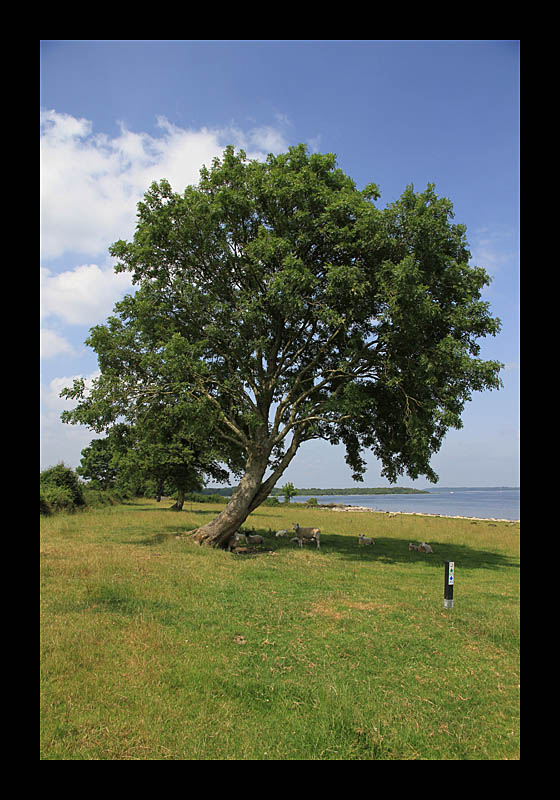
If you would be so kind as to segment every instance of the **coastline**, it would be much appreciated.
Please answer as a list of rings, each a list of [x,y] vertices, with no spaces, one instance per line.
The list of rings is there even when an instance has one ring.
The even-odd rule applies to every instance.
[[[348,504],[334,506],[323,504],[319,504],[315,507],[340,513],[345,512],[364,512],[394,516],[398,514],[409,516],[436,517],[451,519],[460,519],[485,522],[506,522],[511,524],[520,523],[519,519],[516,520],[490,517],[491,518],[470,517],[459,515],[452,515],[438,514],[423,512],[381,511],[369,507],[361,506],[355,506]]]

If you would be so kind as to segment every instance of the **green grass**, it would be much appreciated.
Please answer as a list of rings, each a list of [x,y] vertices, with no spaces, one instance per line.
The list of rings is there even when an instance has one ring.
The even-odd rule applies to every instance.
[[[212,518],[223,506],[187,504],[183,513],[170,512],[151,500],[41,519],[42,636],[41,755],[42,760],[379,760],[519,759],[519,525],[403,515],[344,513],[302,508],[260,507],[246,523],[266,537],[258,552],[242,555],[202,547],[175,536]],[[321,526],[321,549],[297,546],[268,532],[295,523]],[[456,561],[454,609],[443,609],[444,560]],[[408,541],[432,543],[433,556],[408,551]],[[359,532],[375,538],[375,547],[358,547]]]

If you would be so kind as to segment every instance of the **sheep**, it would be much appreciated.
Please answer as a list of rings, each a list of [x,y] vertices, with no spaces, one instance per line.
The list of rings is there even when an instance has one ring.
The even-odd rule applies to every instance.
[[[230,551],[237,547],[239,543],[243,542],[247,545],[247,538],[245,534],[239,531],[233,534],[228,543],[227,548]]]
[[[289,533],[287,530],[283,529],[282,530],[278,530],[275,534],[276,538],[289,536],[288,535]]]
[[[230,539],[227,545],[226,549],[230,552],[236,548],[239,543],[243,542],[247,545],[247,538],[244,533],[237,531]]]
[[[293,543],[311,544],[316,539],[309,538],[305,538],[301,539],[300,537],[296,536],[295,536],[289,540]]]
[[[293,529],[296,534],[296,538],[299,542],[300,548],[302,547],[304,539],[312,540],[316,541],[317,549],[320,549],[320,529],[313,527],[306,527],[304,528],[300,527],[298,523],[293,523]]]
[[[263,544],[264,540],[263,536],[255,534],[256,535],[246,534],[246,539],[249,544]]]
[[[423,542],[418,545],[409,542],[409,550],[413,550],[421,552],[430,553],[434,552],[432,548],[429,544]]]
[[[364,536],[363,534],[360,534],[358,539],[358,543],[361,544],[369,544],[374,545],[374,541],[372,538]]]

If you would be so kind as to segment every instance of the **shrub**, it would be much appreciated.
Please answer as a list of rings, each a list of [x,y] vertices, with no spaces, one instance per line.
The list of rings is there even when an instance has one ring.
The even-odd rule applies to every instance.
[[[47,495],[52,487],[66,489],[69,493],[72,505],[75,507],[85,506],[85,501],[83,493],[83,488],[76,473],[71,469],[61,463],[47,469],[40,473],[40,484],[43,495],[49,500]]]
[[[83,494],[87,506],[96,507],[102,507],[111,504],[111,501],[107,493],[99,489],[85,488]]]
[[[66,487],[58,486],[54,485],[48,485],[42,488],[42,498],[47,504],[51,511],[55,512],[60,511],[71,511],[75,510],[76,506],[73,501],[71,493]]]
[[[53,512],[48,502],[41,491],[40,500],[40,514],[49,515]]]
[[[209,503],[227,503],[229,499],[218,494],[205,495],[200,493],[186,493],[184,497],[184,502]],[[177,499],[177,491],[170,496],[174,499]]]
[[[121,493],[113,489],[107,490],[85,487],[83,490],[83,494],[87,507],[100,507],[121,504],[123,501],[123,497]]]
[[[318,501],[316,497],[311,497],[306,501],[306,505],[311,506],[316,506],[318,505]]]

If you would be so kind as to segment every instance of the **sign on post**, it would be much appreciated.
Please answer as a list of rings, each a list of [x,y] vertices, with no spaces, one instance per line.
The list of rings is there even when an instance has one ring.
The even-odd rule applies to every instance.
[[[453,608],[453,598],[454,576],[454,561],[446,561],[445,564],[444,596],[444,608]]]

